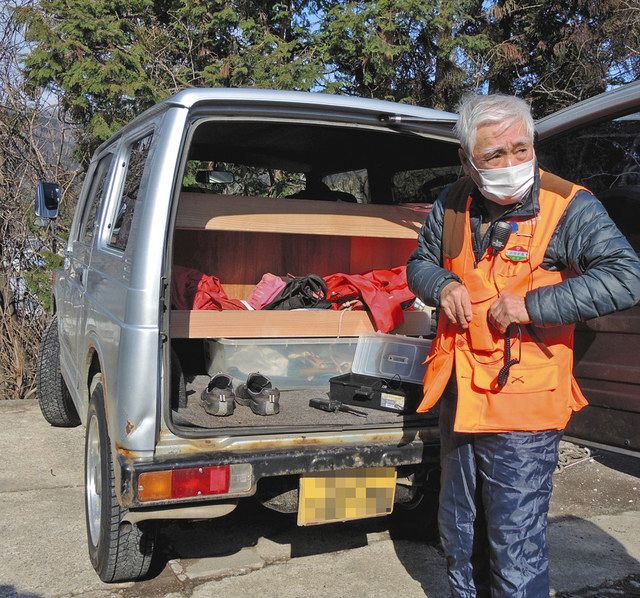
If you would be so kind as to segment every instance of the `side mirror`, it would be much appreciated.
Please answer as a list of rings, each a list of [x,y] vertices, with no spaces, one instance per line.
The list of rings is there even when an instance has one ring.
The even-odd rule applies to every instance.
[[[56,183],[51,183],[40,181],[37,187],[35,205],[35,213],[38,218],[47,219],[55,219],[58,217],[60,198],[60,186]]]
[[[203,184],[214,184],[216,183],[229,184],[233,183],[235,179],[233,173],[227,171],[201,170],[196,172],[196,182]]]

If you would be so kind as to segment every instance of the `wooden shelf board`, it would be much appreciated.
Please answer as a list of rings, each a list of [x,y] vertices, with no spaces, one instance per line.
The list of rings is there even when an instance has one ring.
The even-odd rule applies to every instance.
[[[219,311],[197,310],[189,311],[171,310],[170,334],[172,338],[229,338],[292,337],[352,337],[375,332],[375,327],[368,312],[360,311],[307,310],[293,311]],[[392,332],[401,334],[424,335],[429,334],[429,316],[422,312],[405,312],[405,322]]]
[[[181,194],[176,228],[187,230],[211,230],[253,232],[265,232],[341,236],[352,236],[415,239],[423,224],[429,209],[426,204],[414,204],[401,206],[362,204],[309,200],[201,194],[185,192]]]

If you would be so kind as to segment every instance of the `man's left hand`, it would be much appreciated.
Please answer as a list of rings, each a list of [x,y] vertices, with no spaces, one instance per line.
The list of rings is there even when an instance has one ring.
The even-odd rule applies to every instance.
[[[524,297],[511,294],[502,294],[491,306],[488,313],[488,320],[499,332],[503,334],[509,325],[515,323],[522,323],[524,324],[532,322],[526,309]]]

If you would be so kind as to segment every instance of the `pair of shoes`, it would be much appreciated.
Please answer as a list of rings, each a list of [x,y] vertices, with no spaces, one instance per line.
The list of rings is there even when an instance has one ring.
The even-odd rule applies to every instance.
[[[248,376],[247,382],[239,385],[234,394],[231,377],[224,373],[220,373],[213,376],[206,389],[202,392],[201,399],[206,412],[212,415],[221,416],[232,415],[236,404],[250,407],[253,413],[260,415],[273,415],[279,413],[279,402],[280,390],[272,386],[271,381],[265,376],[259,373],[253,373]]]

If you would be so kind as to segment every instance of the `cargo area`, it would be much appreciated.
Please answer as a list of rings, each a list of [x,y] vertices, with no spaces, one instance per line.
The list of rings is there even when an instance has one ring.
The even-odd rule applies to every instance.
[[[227,339],[174,342],[176,353],[188,368],[183,371],[185,395],[182,405],[174,405],[174,422],[179,425],[220,430],[261,427],[272,429],[297,428],[304,429],[343,426],[417,425],[421,423],[434,423],[435,414],[416,414],[415,409],[421,398],[422,362],[430,346],[429,340],[389,335],[368,335],[358,339],[309,338],[287,339]],[[225,372],[232,377],[234,389],[244,382],[254,370],[267,376],[279,391],[279,413],[267,416],[255,414],[248,406],[236,405],[232,414],[224,417],[210,415],[205,410],[200,396],[216,372]],[[325,402],[330,398],[357,412],[327,411],[313,407],[310,403],[318,399]]]
[[[194,128],[175,219],[173,239],[170,325],[171,367],[170,396],[172,424],[180,429],[231,433],[249,428],[267,433],[282,430],[434,425],[434,416],[414,413],[420,396],[424,359],[435,328],[430,309],[416,303],[408,290],[403,267],[416,245],[417,235],[439,190],[459,175],[455,144],[380,127],[361,127],[268,121],[246,123],[210,120]],[[253,413],[249,406],[237,404],[230,416],[207,414],[200,397],[213,375],[226,373],[235,389],[258,371],[279,391],[279,413],[266,416]],[[273,307],[278,301],[261,304],[265,291],[311,275],[326,281],[328,300],[292,308]],[[360,413],[313,408],[318,401],[337,400]],[[365,356],[366,342],[360,342],[360,365],[353,371],[359,341],[376,337],[385,339]],[[352,296],[342,289],[356,289]]]

